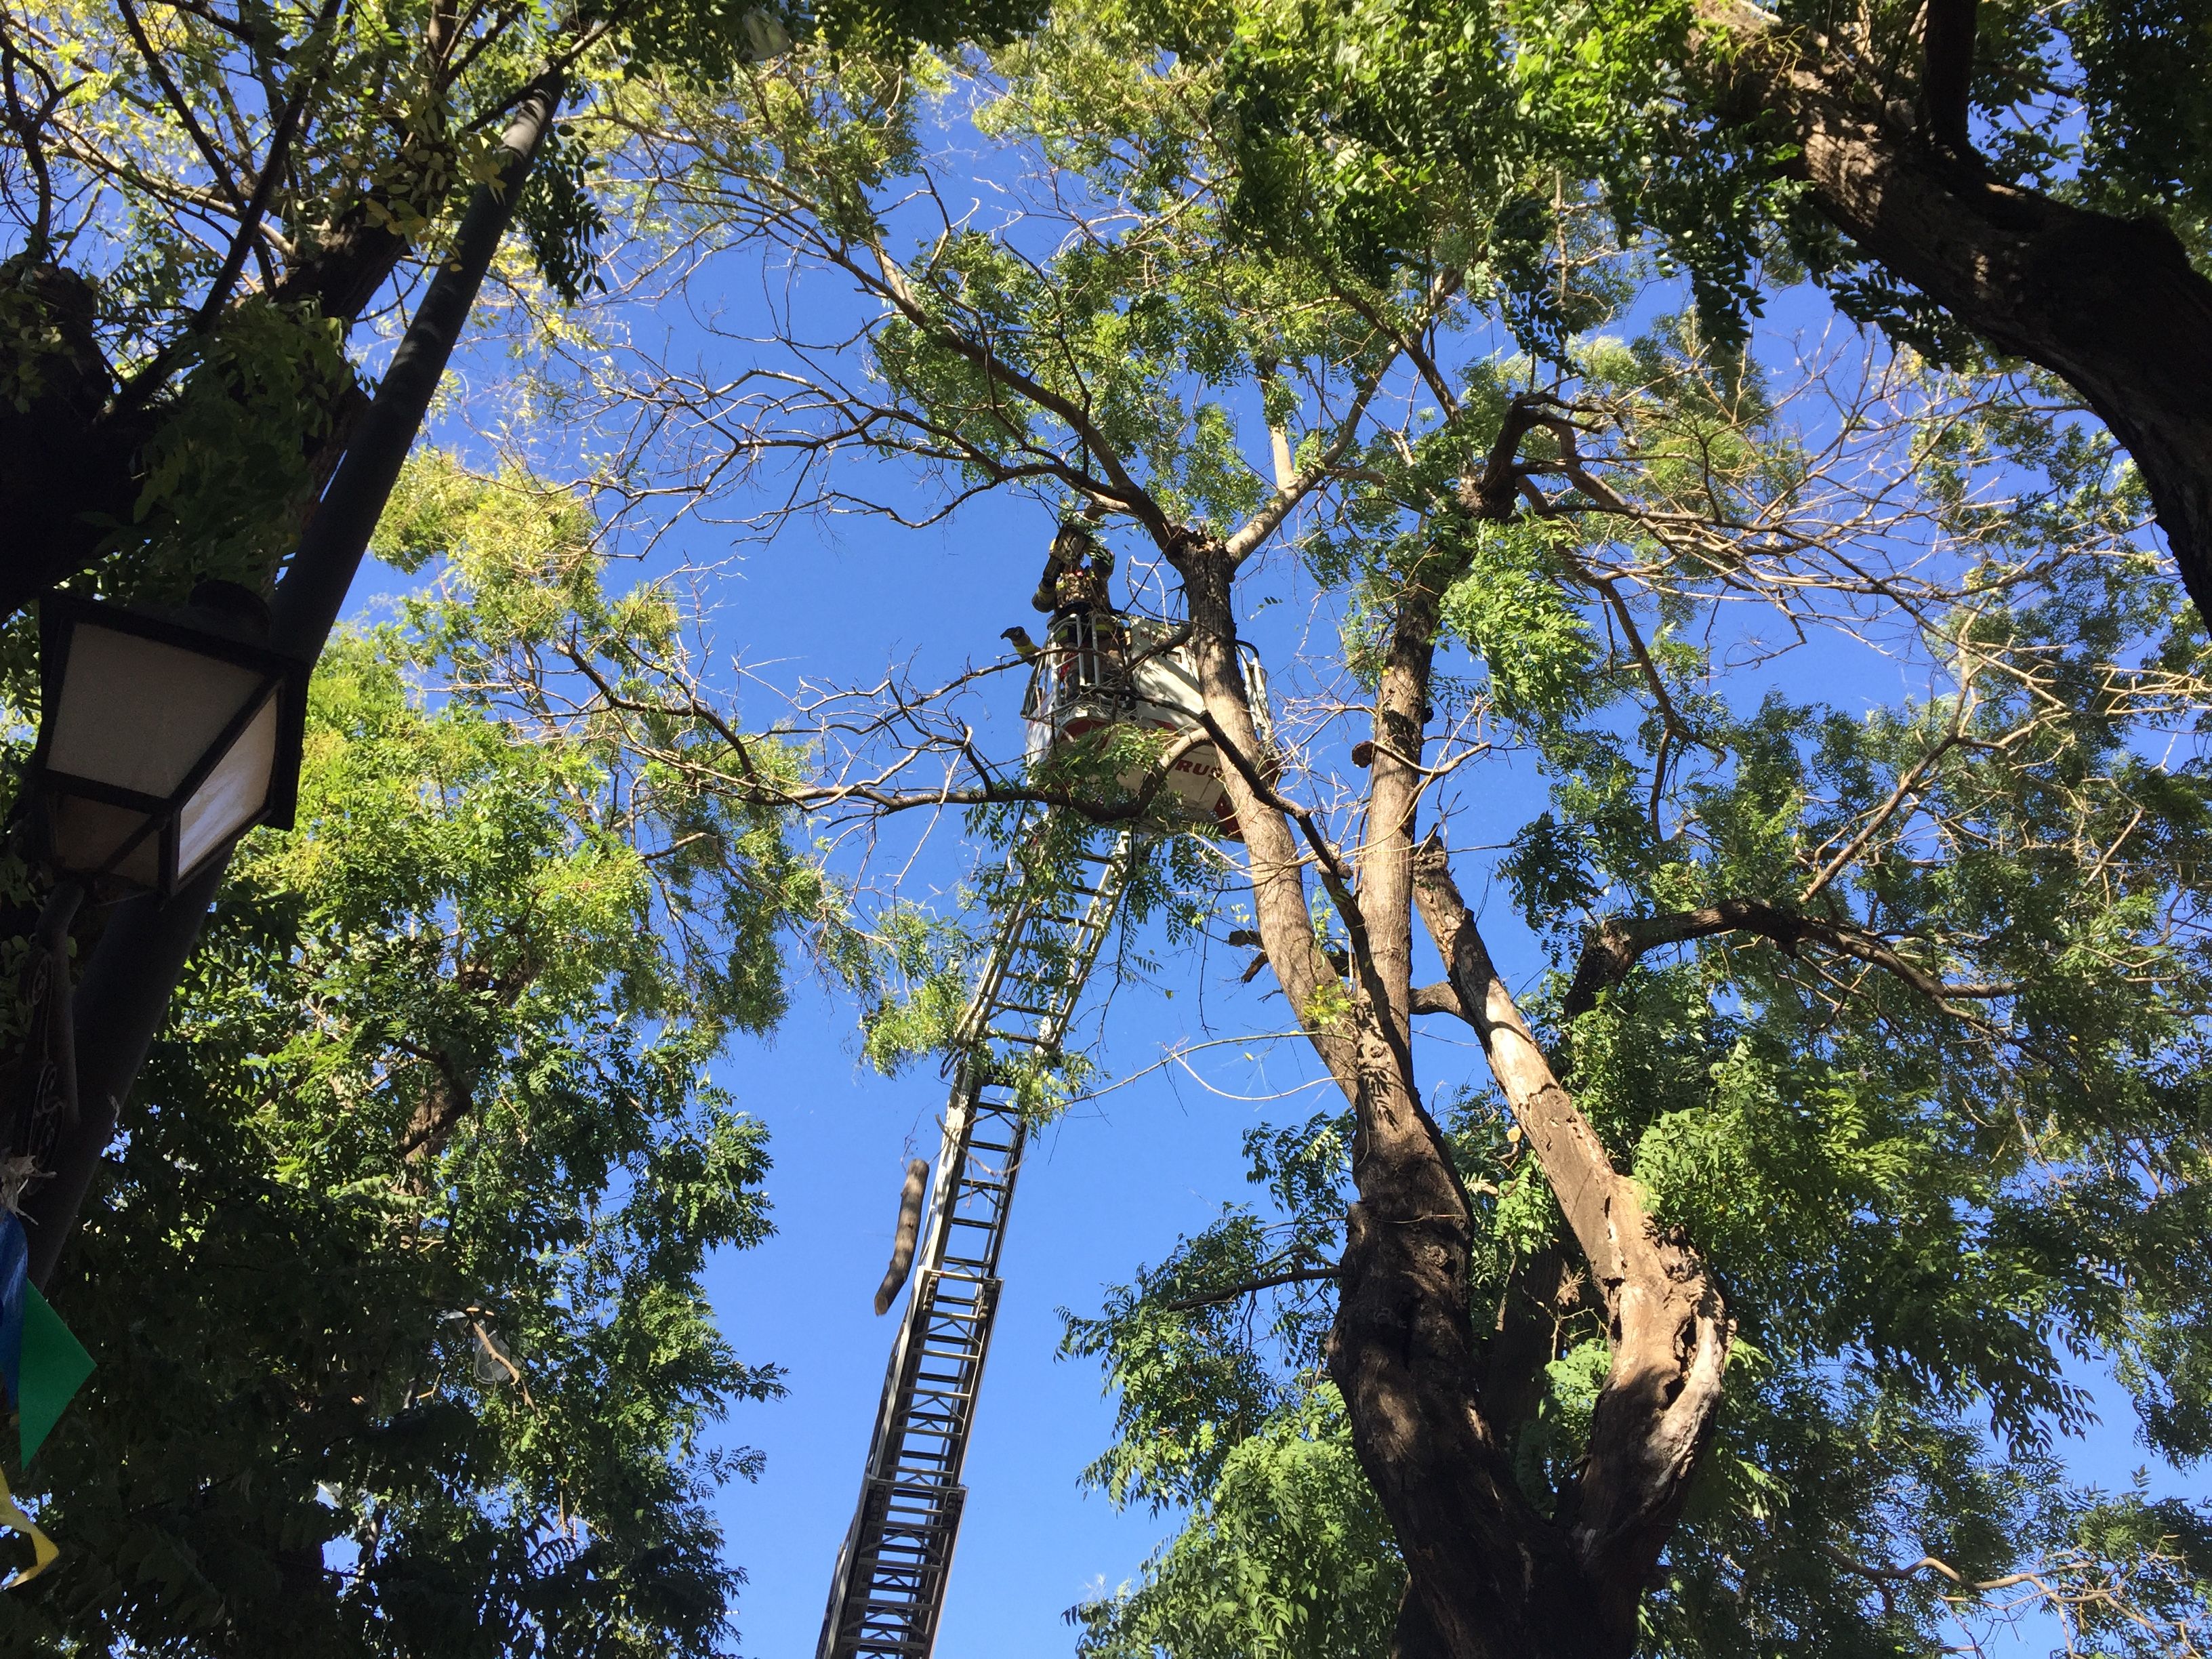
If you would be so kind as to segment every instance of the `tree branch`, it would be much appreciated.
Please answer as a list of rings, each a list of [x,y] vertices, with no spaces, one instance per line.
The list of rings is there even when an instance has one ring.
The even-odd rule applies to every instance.
[[[1954,999],[1985,1000],[2015,994],[2021,987],[2014,981],[1949,983],[1911,963],[1878,936],[1851,925],[1798,913],[1759,900],[1729,898],[1703,908],[1658,916],[1607,919],[1591,929],[1560,1010],[1569,1021],[1592,1008],[1600,992],[1621,981],[1644,953],[1664,945],[1738,931],[1758,933],[1791,952],[1809,939],[1889,973],[1940,1006]]]
[[[1927,1554],[1907,1565],[1865,1564],[1824,1540],[1816,1547],[1830,1561],[1856,1574],[1877,1582],[1899,1582],[1911,1579],[1924,1571],[1931,1572],[1960,1588],[1978,1593],[1987,1593],[2028,1583],[2041,1585],[2039,1575],[2026,1572],[2014,1573],[1984,1581],[1970,1580],[1946,1563]]]
[[[224,160],[196,118],[191,106],[168,70],[165,60],[149,39],[131,0],[116,0],[130,36],[196,149],[200,152],[225,200],[242,219],[246,204]]]
[[[2212,407],[2203,391],[2212,380],[2212,286],[2170,226],[2157,216],[2100,213],[2003,182],[1927,141],[1905,115],[1879,101],[1848,49],[1745,0],[1694,0],[1705,46],[1692,66],[1707,79],[1724,120],[1782,119],[1791,127],[1796,153],[1787,169],[1808,185],[1811,202],[1861,251],[2005,353],[2023,356],[2069,382],[2139,466],[2182,578],[2202,612],[2212,615]],[[1959,77],[1938,53],[1936,80]]]
[[[1961,741],[1974,704],[1970,677],[1960,688],[1948,731],[1901,777],[1888,798],[1834,856],[1814,875],[1798,896],[1799,904],[1809,903],[1844,870],[1898,811],[1922,791],[1936,764]]]
[[[1262,1275],[1218,1291],[1165,1302],[1160,1304],[1166,1310],[1181,1312],[1228,1303],[1260,1291],[1287,1285],[1322,1281],[1335,1282],[1340,1275],[1339,1265],[1332,1263],[1318,1267],[1291,1270]]]
[[[1446,981],[1413,988],[1410,994],[1410,1009],[1414,1015],[1446,1013],[1467,1019],[1469,1016],[1455,989],[1449,981]]]
[[[1924,0],[1923,67],[1921,82],[1921,120],[1931,142],[1957,156],[1972,154],[1969,135],[1970,99],[1976,46],[1978,0]]]
[[[291,141],[329,59],[327,51],[316,61],[300,68],[296,89],[279,113],[251,196],[245,202],[223,260],[203,301],[182,334],[158,351],[119,392],[115,406],[117,414],[128,413],[146,403],[160,391],[192,341],[206,337],[216,325],[250,253],[259,256],[265,290],[274,291],[276,284],[270,262],[259,245],[261,224],[285,166]],[[326,0],[307,39],[313,40],[330,27],[344,0]]]
[[[1508,406],[1480,476],[1463,480],[1461,488],[1462,504],[1477,519],[1502,523],[1513,516],[1522,473],[1517,457],[1520,441],[1533,428],[1544,423],[1550,411],[1569,406],[1547,393],[1528,392],[1517,395]]]
[[[840,247],[823,243],[824,255],[890,301],[908,321],[942,346],[970,362],[994,382],[1005,386],[1065,422],[1106,467],[1119,503],[1149,530],[1164,548],[1172,532],[1167,515],[1127,471],[1115,448],[1079,404],[1052,390],[1006,362],[989,348],[942,321],[924,304],[896,262],[876,242],[865,243],[877,266],[873,276]]]
[[[258,229],[286,164],[290,143],[331,55],[327,49],[301,70],[299,86],[280,112],[269,140],[264,158],[222,264],[188,331],[194,335],[204,335],[219,315],[258,236]],[[331,27],[344,0],[325,0],[308,38],[312,42]]]
[[[1286,484],[1279,486],[1254,515],[1233,532],[1222,545],[1233,567],[1241,564],[1270,537],[1301,500],[1322,483],[1355,441],[1362,416],[1395,362],[1396,353],[1385,354],[1358,384],[1352,404],[1330,442],[1309,466],[1299,471]]]

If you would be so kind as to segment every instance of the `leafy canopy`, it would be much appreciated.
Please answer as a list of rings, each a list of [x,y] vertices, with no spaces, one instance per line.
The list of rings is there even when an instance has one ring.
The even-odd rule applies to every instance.
[[[98,1358],[95,1376],[31,1474],[66,1565],[0,1605],[9,1647],[65,1652],[665,1656],[727,1653],[738,1585],[708,1506],[716,1487],[758,1462],[716,1441],[730,1406],[781,1393],[776,1367],[743,1359],[718,1327],[700,1282],[712,1252],[754,1245],[769,1231],[766,1132],[708,1076],[732,1035],[767,1030],[784,1012],[791,929],[837,933],[841,903],[769,810],[734,806],[589,722],[574,721],[542,665],[566,647],[617,682],[682,656],[684,617],[656,586],[608,593],[588,513],[519,476],[480,477],[434,451],[414,462],[382,532],[387,558],[438,575],[391,621],[341,638],[315,675],[298,829],[246,842],[139,1090],[56,1304]]]
[[[2045,382],[1893,349],[1747,353],[1723,325],[1754,244],[1654,254],[1620,234],[1616,201],[1549,152],[1575,141],[1653,191],[1594,46],[1500,53],[1498,33],[1393,9],[1176,13],[1168,54],[1158,12],[1073,7],[977,71],[975,126],[1028,184],[1004,222],[915,222],[908,204],[952,196],[911,112],[855,106],[799,75],[766,131],[702,144],[683,186],[862,295],[870,313],[848,356],[810,355],[788,403],[743,410],[756,456],[908,455],[951,502],[986,489],[1027,489],[1060,512],[1093,503],[1139,555],[1165,523],[1236,537],[1294,468],[1317,479],[1278,556],[1245,567],[1239,617],[1287,596],[1337,624],[1297,664],[1298,703],[1280,711],[1285,776],[1345,846],[1360,836],[1358,768],[1386,628],[1427,574],[1450,571],[1431,717],[1432,812],[1512,902],[1544,957],[1527,1000],[1557,1068],[1656,1214],[1711,1261],[1739,1322],[1722,1425],[1645,1610],[1650,1650],[1684,1656],[1916,1651],[1992,1605],[1932,1571],[1885,1572],[1930,1554],[1971,1582],[2032,1571],[2080,1643],[2142,1654],[2203,1644],[2208,1520],[2191,1505],[2086,1487],[2063,1461],[2090,1411],[2078,1367],[2106,1366],[2159,1453],[2203,1455],[2205,1109],[2203,629],[2166,597],[2136,476]],[[1346,1125],[1328,1115],[1255,1136],[1254,1180],[1264,1190],[1069,1326],[1069,1351],[1102,1362],[1121,1431],[1091,1473],[1111,1498],[1182,1510],[1183,1528],[1125,1591],[1078,1610],[1091,1650],[1117,1654],[1370,1652],[1386,1621],[1395,1562],[1316,1369],[1348,1193]],[[1417,1048],[1478,1221],[1468,1294],[1482,1330],[1521,1489],[1545,1513],[1568,1491],[1608,1362],[1607,1336],[1540,1171],[1460,1049]],[[1508,415],[1534,408],[1520,483],[1495,510],[1475,487]],[[1424,137],[1468,111],[1545,143],[1507,156]],[[1242,921],[1226,884],[1193,867],[1176,896],[1218,939]],[[1277,29],[1285,85],[1340,102],[1254,116]],[[1680,918],[1724,902],[1761,905],[1787,925],[1687,931]],[[1239,1286],[1291,1275],[1260,1317]],[[1628,37],[1657,83],[1666,52]],[[1637,120],[1694,117],[1662,97]]]

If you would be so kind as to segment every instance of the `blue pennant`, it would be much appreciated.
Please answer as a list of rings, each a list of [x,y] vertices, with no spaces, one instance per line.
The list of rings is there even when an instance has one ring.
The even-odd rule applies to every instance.
[[[4,1385],[7,1404],[20,1405],[21,1349],[27,1296],[27,1238],[20,1217],[12,1212],[0,1213],[0,1385]]]

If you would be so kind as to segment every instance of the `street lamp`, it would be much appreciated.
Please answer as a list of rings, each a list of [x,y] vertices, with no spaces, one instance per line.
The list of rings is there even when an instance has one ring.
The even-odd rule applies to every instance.
[[[137,611],[56,592],[40,600],[43,716],[28,786],[44,814],[48,860],[58,873],[90,884],[128,886],[169,896],[254,824],[291,825],[301,748],[307,665],[266,647],[267,612],[256,595],[228,583],[203,583],[188,612],[174,615]]]

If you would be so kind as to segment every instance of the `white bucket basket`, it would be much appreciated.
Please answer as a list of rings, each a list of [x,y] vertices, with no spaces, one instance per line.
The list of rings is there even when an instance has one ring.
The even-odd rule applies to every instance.
[[[1117,617],[1108,631],[1090,614],[1059,618],[1038,658],[1022,712],[1029,725],[1028,755],[1033,763],[1054,745],[1118,723],[1179,736],[1203,731],[1201,693],[1189,647],[1175,641],[1178,627],[1157,618]],[[1194,818],[1213,821],[1230,838],[1242,839],[1225,790],[1223,758],[1212,740],[1192,744],[1170,764],[1164,785]],[[1275,771],[1264,672],[1249,647],[1240,647],[1240,664],[1263,752],[1255,758],[1266,776]],[[1122,787],[1134,793],[1146,783],[1146,769],[1135,767],[1118,780]]]

